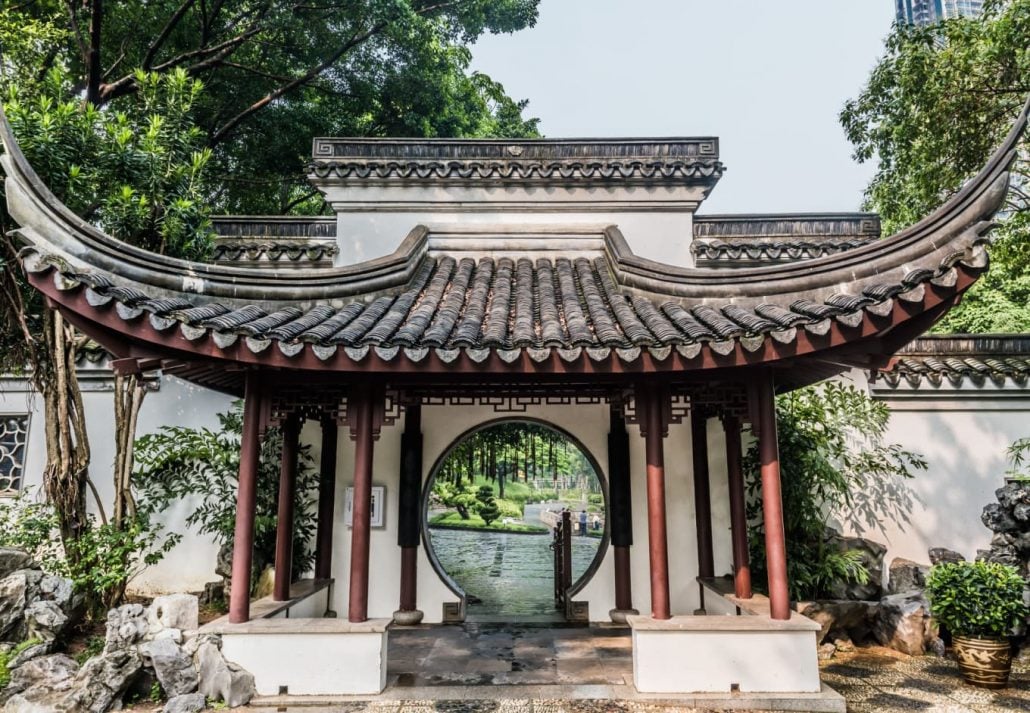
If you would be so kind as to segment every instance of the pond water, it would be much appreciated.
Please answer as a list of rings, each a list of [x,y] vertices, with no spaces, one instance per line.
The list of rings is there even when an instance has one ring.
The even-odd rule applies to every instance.
[[[470,597],[468,611],[473,614],[496,615],[502,614],[519,615],[554,614],[552,535],[548,534],[535,535],[436,529],[430,528],[430,537],[440,565]],[[573,540],[573,581],[577,580],[591,565],[600,543],[599,538],[577,536]]]

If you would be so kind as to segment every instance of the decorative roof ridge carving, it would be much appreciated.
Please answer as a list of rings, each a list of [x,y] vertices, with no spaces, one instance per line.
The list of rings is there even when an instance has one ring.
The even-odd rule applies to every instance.
[[[312,159],[329,159],[444,162],[481,161],[539,162],[548,161],[611,161],[634,160],[719,159],[719,138],[708,137],[564,138],[490,139],[319,137],[313,139]]]
[[[616,226],[605,230],[605,256],[616,284],[661,301],[672,299],[695,303],[726,302],[744,305],[771,303],[785,306],[799,300],[826,300],[846,286],[855,292],[896,293],[922,283],[927,274],[941,280],[958,260],[979,268],[987,263],[982,244],[1008,187],[1008,169],[1027,121],[1028,102],[1005,142],[973,180],[930,216],[897,235],[838,255],[792,264],[759,267],[728,271],[709,268],[685,268],[656,262],[634,255]],[[260,271],[249,268],[191,262],[164,257],[117,241],[74,215],[53,196],[25,160],[1,111],[0,135],[7,150],[2,159],[7,174],[8,202],[12,214],[21,227],[18,231],[39,260],[62,262],[61,272],[99,270],[119,284],[140,286],[163,297],[189,296],[199,302],[221,300],[231,304],[288,302],[302,305],[401,288],[408,284],[426,258],[428,230],[417,226],[391,256],[345,267]]]

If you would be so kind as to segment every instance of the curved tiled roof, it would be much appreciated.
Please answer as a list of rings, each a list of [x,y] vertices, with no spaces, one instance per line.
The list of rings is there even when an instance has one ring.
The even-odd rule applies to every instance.
[[[71,214],[43,185],[25,161],[4,122],[3,129],[9,205],[26,245],[21,256],[34,284],[69,311],[132,339],[186,352],[194,350],[228,359],[258,361],[274,350],[278,364],[298,363],[309,353],[343,371],[373,352],[381,359],[419,362],[431,354],[441,363],[450,363],[464,353],[473,363],[491,359],[525,366],[551,359],[552,350],[565,362],[635,361],[646,351],[650,363],[665,362],[680,368],[703,352],[709,356],[758,354],[761,359],[778,358],[884,334],[899,322],[948,305],[986,265],[987,234],[1008,187],[1008,171],[1027,118],[1026,108],[1008,139],[980,174],[934,214],[895,236],[840,254],[796,264],[735,270],[691,269],[649,261],[632,254],[617,228],[606,229],[601,254],[532,260],[518,255],[471,260],[429,253],[427,228],[414,229],[393,255],[349,267],[258,270],[166,258],[118,242]],[[818,340],[833,331],[836,340]]]
[[[890,388],[906,387],[917,388],[925,384],[936,388],[947,385],[954,387],[995,385],[999,386],[1013,384],[1024,388],[1030,379],[1030,335],[941,335],[919,338],[901,351],[888,367],[874,372],[874,381],[881,381]]]

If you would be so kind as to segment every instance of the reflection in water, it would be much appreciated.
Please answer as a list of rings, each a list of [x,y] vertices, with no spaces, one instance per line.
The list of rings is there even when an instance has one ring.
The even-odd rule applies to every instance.
[[[550,546],[552,535],[535,535],[449,530],[430,528],[430,535],[434,550],[441,566],[470,597],[469,614],[509,614],[514,615],[551,614],[555,612],[553,596],[553,555]],[[573,581],[577,579],[589,568],[601,539],[590,537],[574,537],[573,542]]]

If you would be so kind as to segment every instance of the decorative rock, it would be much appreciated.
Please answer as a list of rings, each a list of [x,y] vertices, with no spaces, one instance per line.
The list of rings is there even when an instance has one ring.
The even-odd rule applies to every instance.
[[[965,558],[957,552],[946,548],[931,548],[928,552],[928,556],[932,566],[942,563],[951,563],[964,562]]]
[[[153,636],[153,640],[164,639],[169,639],[178,645],[182,645],[184,639],[183,632],[178,629],[162,629]]]
[[[199,673],[199,692],[209,700],[223,700],[228,707],[232,708],[246,704],[256,693],[253,675],[226,661],[217,647],[210,643],[204,643],[198,648],[197,657]]]
[[[829,660],[834,656],[836,649],[835,645],[831,643],[824,643],[818,647],[818,660]]]
[[[26,607],[24,613],[27,627],[28,637],[46,642],[56,639],[61,633],[68,621],[68,617],[54,601],[37,600]]]
[[[860,641],[867,637],[873,628],[876,616],[877,601],[829,600],[802,603],[798,608],[799,613],[819,623],[822,627],[817,639],[819,643],[823,643],[831,633],[838,634],[845,634],[852,640]]]
[[[147,610],[141,604],[128,604],[109,611],[108,616],[105,645],[105,652],[121,650],[138,643],[148,632]]]
[[[56,654],[33,660],[12,670],[9,683],[0,693],[0,703],[4,703],[3,712],[56,711],[60,702],[67,697],[73,687],[78,666],[74,660],[63,654]]]
[[[21,550],[12,548],[2,547],[0,550],[0,579],[3,579],[13,572],[30,567],[32,560],[29,554]]]
[[[882,593],[883,569],[884,559],[887,549],[884,545],[868,539],[857,537],[845,537],[831,530],[827,539],[827,544],[839,548],[842,552],[857,551],[861,553],[861,560],[870,575],[867,584],[860,584],[856,582],[840,583],[830,589],[830,593],[833,599],[850,600],[871,600],[878,599]]]
[[[1019,528],[1019,523],[1010,515],[1005,507],[1000,503],[991,503],[984,507],[981,518],[984,525],[993,532],[999,533],[1017,531]]]
[[[23,665],[32,660],[46,655],[50,653],[54,646],[54,641],[44,641],[28,647],[20,652],[8,662],[8,669],[12,670]]]
[[[945,642],[938,636],[933,639],[927,647],[927,652],[939,658],[943,658],[945,656],[946,650]]]
[[[855,648],[853,641],[849,638],[838,638],[833,642],[837,652],[844,653],[854,652]]]
[[[894,558],[891,563],[889,569],[888,591],[892,594],[920,590],[925,587],[926,577],[929,571],[929,566],[920,564],[904,558]]]
[[[879,613],[874,626],[874,635],[880,644],[912,656],[924,654],[927,648],[937,636],[936,626],[931,621],[929,604],[922,592],[896,594],[885,597],[880,602]]]
[[[206,701],[205,696],[201,693],[191,693],[173,697],[168,700],[163,709],[163,713],[198,713],[206,707]]]
[[[194,692],[198,685],[198,675],[191,658],[170,638],[158,638],[142,646],[141,651],[146,658],[148,664],[152,666],[163,689],[169,697],[178,696]]]
[[[55,604],[66,614],[70,614],[75,605],[74,596],[74,587],[72,581],[69,579],[52,575],[44,575],[41,579],[39,585],[39,599],[51,601]]]
[[[208,633],[196,633],[187,637],[183,645],[183,649],[186,654],[195,658],[199,647],[204,644],[210,644],[219,650],[221,649],[221,639],[219,635]]]
[[[152,633],[157,628],[166,628],[184,630],[193,630],[199,628],[199,605],[197,596],[187,594],[173,594],[156,597],[149,607],[149,619]]]
[[[205,604],[212,604],[219,601],[223,601],[226,599],[225,588],[225,583],[219,579],[219,581],[207,582],[204,587],[204,591],[200,601]]]
[[[255,600],[270,596],[272,594],[274,586],[275,572],[273,567],[269,566],[262,571],[255,586],[254,595]]]
[[[106,651],[99,656],[89,659],[78,672],[75,679],[76,689],[75,697],[82,708],[91,713],[103,713],[115,705],[120,706],[122,696],[142,669],[143,661],[138,652],[133,649]]]
[[[24,572],[15,572],[0,580],[0,639],[17,641],[25,637],[18,630],[23,628],[23,614],[26,606],[27,596],[27,580]]]

